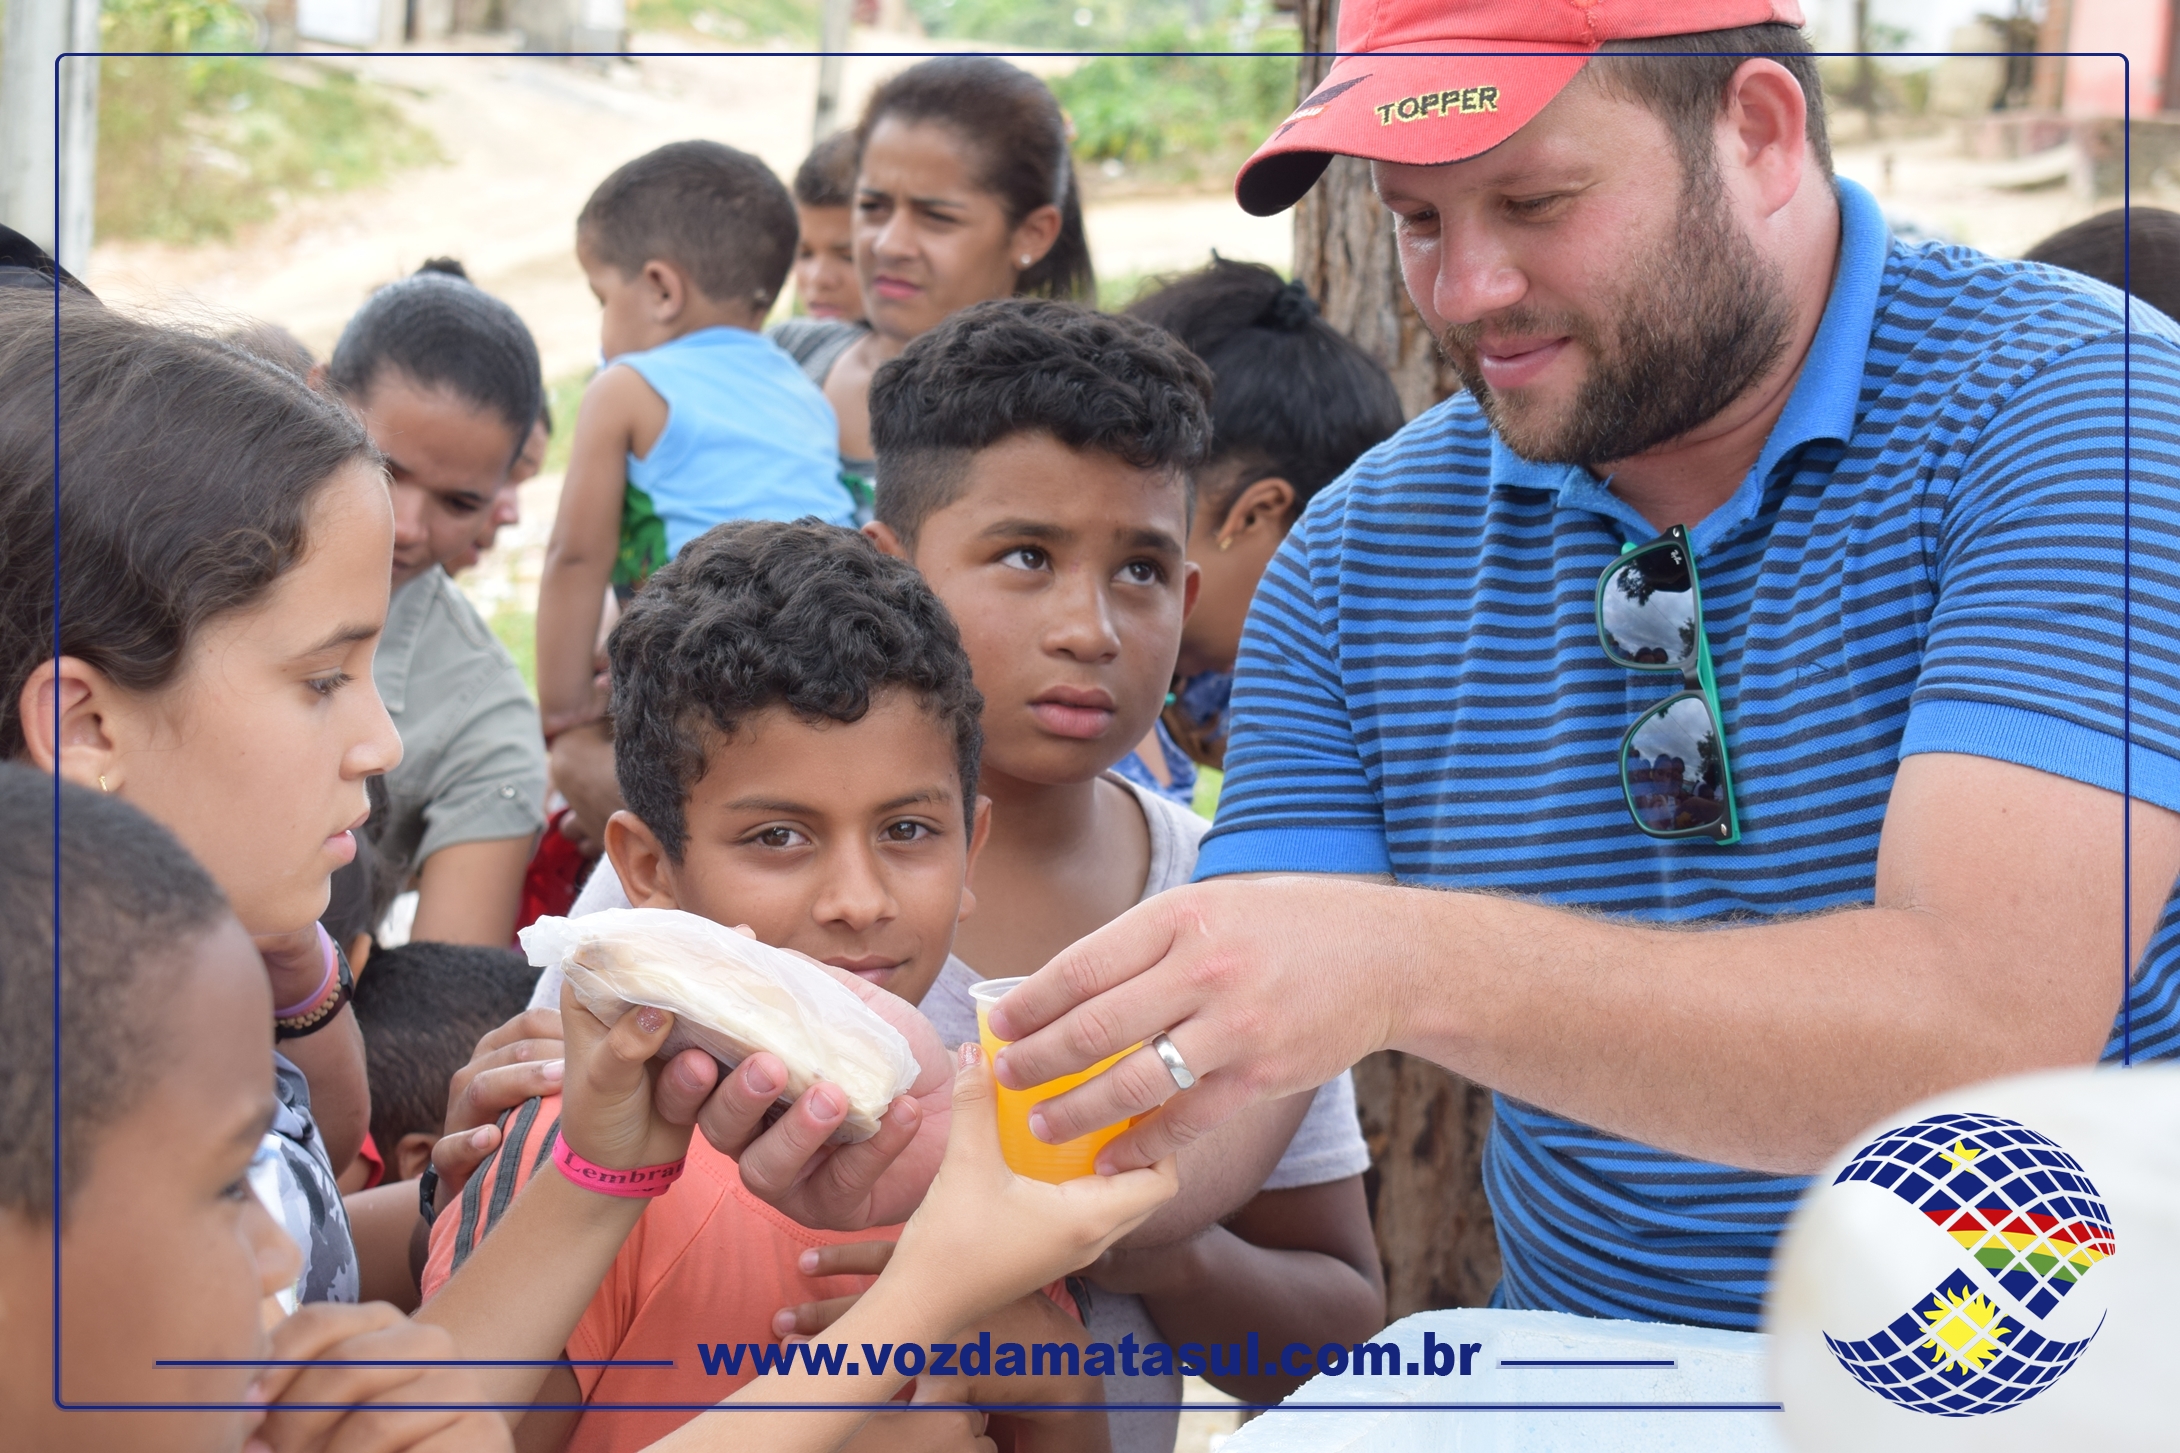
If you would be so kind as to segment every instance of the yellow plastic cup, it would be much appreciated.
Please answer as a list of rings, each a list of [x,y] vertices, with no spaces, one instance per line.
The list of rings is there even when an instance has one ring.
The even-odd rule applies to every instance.
[[[1134,1116],[1064,1143],[1050,1144],[1035,1137],[1027,1122],[1032,1107],[1091,1079],[1139,1046],[1132,1046],[1078,1073],[1062,1076],[1020,1092],[997,1085],[997,1114],[1000,1142],[1005,1161],[1018,1175],[1054,1184],[1094,1173],[1097,1152],[1134,1123]],[[970,990],[976,1009],[980,1042],[988,1058],[995,1060],[1002,1044],[988,1024],[991,1007],[1023,981],[1022,977],[982,980]]]

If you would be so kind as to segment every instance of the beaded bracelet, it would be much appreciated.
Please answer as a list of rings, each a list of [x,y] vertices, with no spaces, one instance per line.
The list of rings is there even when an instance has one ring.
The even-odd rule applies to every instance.
[[[293,1018],[319,1004],[331,990],[337,978],[336,945],[330,933],[321,922],[314,925],[321,950],[323,972],[320,983],[304,998],[293,1005],[273,1010],[275,1019]]]
[[[653,1198],[663,1195],[682,1174],[687,1159],[664,1164],[628,1169],[621,1169],[599,1166],[573,1151],[564,1137],[557,1137],[552,1155],[553,1163],[569,1181],[584,1189],[608,1195],[629,1198]]]
[[[301,1006],[284,1011],[276,1010],[274,1020],[276,1041],[292,1040],[314,1033],[331,1023],[351,1000],[353,993],[353,979],[345,953],[321,924],[318,933],[327,958],[327,976],[311,999]]]

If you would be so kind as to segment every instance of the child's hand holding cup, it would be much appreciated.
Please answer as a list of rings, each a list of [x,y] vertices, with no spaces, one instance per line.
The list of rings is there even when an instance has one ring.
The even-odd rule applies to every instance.
[[[979,1043],[961,1045],[946,1155],[927,1196],[907,1224],[881,1280],[915,1281],[921,1300],[950,1309],[953,1327],[963,1326],[1052,1281],[1089,1264],[1176,1194],[1179,1184],[1176,1162],[1171,1156],[1151,1167],[1105,1176],[1086,1174],[1056,1183],[1027,1178],[1011,1169],[1002,1149],[1003,1126],[989,1056]]]

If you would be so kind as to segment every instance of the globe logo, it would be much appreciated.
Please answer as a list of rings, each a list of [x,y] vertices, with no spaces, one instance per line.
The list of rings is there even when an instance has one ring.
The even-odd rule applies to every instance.
[[[2091,1269],[2117,1251],[2109,1214],[2081,1165],[2050,1139],[2013,1120],[1979,1114],[1947,1112],[1885,1133],[1853,1156],[1833,1184],[1861,1181],[1889,1191],[1954,1240],[1963,1252],[1958,1267],[1887,1325],[1853,1340],[1824,1333],[1833,1356],[1864,1386],[1902,1407],[1940,1416],[1969,1417],[2003,1410],[2037,1395],[2062,1375],[2092,1341],[2103,1320],[2075,1341],[2047,1334],[2046,1320]]]

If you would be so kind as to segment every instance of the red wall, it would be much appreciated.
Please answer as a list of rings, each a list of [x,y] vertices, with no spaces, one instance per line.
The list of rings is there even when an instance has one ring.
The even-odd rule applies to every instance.
[[[2066,114],[2077,117],[2144,116],[2160,110],[2172,44],[2173,5],[2170,0],[2073,0],[2069,51],[2125,52],[2130,64],[2125,68],[2117,58],[2075,55],[2068,62],[2064,106]]]

